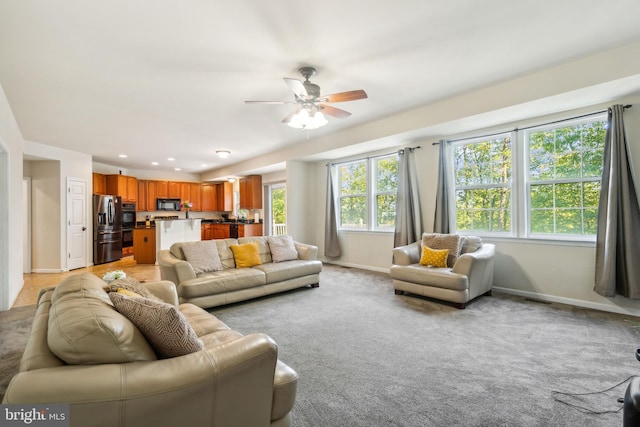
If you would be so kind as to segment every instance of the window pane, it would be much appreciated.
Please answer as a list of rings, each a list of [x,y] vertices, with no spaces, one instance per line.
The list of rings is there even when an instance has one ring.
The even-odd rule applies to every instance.
[[[347,195],[366,194],[366,165],[364,161],[359,161],[361,162],[350,163],[339,166],[340,195]]]
[[[557,184],[555,187],[555,206],[560,208],[567,207],[581,207],[581,187],[582,187],[580,183],[569,183],[565,184]]]
[[[582,213],[581,209],[560,209],[556,211],[556,233],[571,234],[582,234]]]
[[[532,209],[546,208],[550,208],[554,206],[553,193],[553,184],[546,184],[544,185],[531,185],[530,190],[530,204]]]
[[[376,176],[377,192],[396,192],[397,188],[398,168],[398,161],[396,156],[376,160]]]
[[[555,229],[554,224],[554,211],[550,209],[546,209],[542,210],[531,210],[531,223],[530,225],[531,233],[554,233]]]
[[[584,219],[584,235],[595,235],[597,231],[597,222],[598,208],[586,208],[583,213]]]
[[[392,195],[379,195],[377,198],[377,222],[376,227],[383,228],[390,228],[395,226],[396,200],[396,194]]]
[[[510,214],[510,210],[504,209],[499,209],[497,210],[493,210],[491,214],[492,215],[491,222],[491,231],[498,232],[506,232],[510,231],[511,227]]]
[[[341,221],[340,222],[341,227],[350,228],[366,228],[366,196],[359,196],[357,197],[353,196],[351,197],[342,197],[340,200]]]
[[[587,182],[583,183],[583,205],[586,207],[598,207],[599,203],[600,191],[601,185],[600,180],[596,182]]]
[[[555,177],[554,170],[555,164],[554,159],[552,155],[547,154],[545,155],[536,156],[530,158],[530,170],[529,172],[531,181],[535,181],[550,180]]]

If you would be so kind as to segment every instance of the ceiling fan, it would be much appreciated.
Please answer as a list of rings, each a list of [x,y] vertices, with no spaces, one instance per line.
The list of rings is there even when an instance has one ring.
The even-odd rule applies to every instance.
[[[319,86],[309,81],[309,78],[317,74],[317,70],[312,67],[302,67],[297,70],[304,77],[305,81],[289,78],[284,78],[285,82],[294,93],[294,100],[290,101],[244,101],[248,103],[271,104],[297,104],[296,109],[281,121],[292,127],[306,129],[315,129],[326,124],[328,122],[322,113],[342,119],[349,117],[352,113],[326,104],[331,103],[351,101],[368,98],[365,90],[358,90],[343,92],[327,95],[321,95]]]

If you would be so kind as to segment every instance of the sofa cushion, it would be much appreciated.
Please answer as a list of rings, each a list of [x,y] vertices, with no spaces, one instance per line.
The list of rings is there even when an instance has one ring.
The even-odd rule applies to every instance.
[[[137,327],[115,309],[103,287],[106,283],[92,274],[85,273],[67,277],[55,289],[52,295],[48,323],[47,340],[50,350],[59,358],[68,364],[89,364],[122,363],[136,361],[155,360],[157,358],[153,350]]]
[[[269,284],[281,282],[283,281],[320,273],[322,268],[322,262],[318,260],[294,260],[275,263],[269,263],[256,266],[252,269],[263,271],[266,276],[266,283]]]
[[[118,311],[124,315],[136,325],[144,335],[152,346],[158,356],[162,358],[168,358],[180,356],[203,350],[204,346],[187,320],[173,305],[148,298],[138,297],[130,297],[120,293],[113,292],[108,295]]]
[[[214,240],[207,240],[203,241],[187,242],[182,245],[182,250],[186,260],[192,267],[195,273],[198,274],[205,272],[217,271],[223,269],[218,252],[217,246]]]
[[[459,291],[463,291],[468,289],[468,277],[464,275],[453,273],[449,268],[428,268],[419,264],[413,264],[409,265],[392,265],[390,269],[390,274],[393,279],[415,284],[441,288]]]
[[[298,254],[293,239],[289,236],[268,236],[267,240],[271,254],[272,260],[274,263],[298,259]]]
[[[238,239],[239,244],[250,243],[254,243],[258,245],[258,250],[262,265],[263,264],[272,262],[271,252],[269,246],[266,236],[252,236],[250,237],[244,237]]]
[[[217,247],[219,256],[222,265],[224,269],[235,268],[235,261],[233,253],[229,246],[238,244],[238,239],[217,239],[215,240]]]
[[[476,236],[466,236],[466,237],[461,250],[461,254],[474,252],[482,247],[483,243],[481,238]]]
[[[258,246],[258,242],[252,242],[236,245],[231,245],[230,247],[233,252],[236,266],[236,268],[247,268],[262,264],[259,253]]]
[[[447,261],[447,266],[452,268],[460,254],[461,248],[464,241],[459,235],[453,234],[423,233],[422,240],[422,246],[427,246],[432,249],[448,249],[449,251]]]
[[[421,258],[419,264],[430,267],[446,268],[449,251],[448,249],[432,249],[427,246],[423,246]]]
[[[219,271],[208,273],[203,273],[199,277],[181,282],[177,289],[178,295],[182,298],[193,298],[224,293],[261,286],[266,284],[266,277],[264,273],[256,268],[226,269]]]

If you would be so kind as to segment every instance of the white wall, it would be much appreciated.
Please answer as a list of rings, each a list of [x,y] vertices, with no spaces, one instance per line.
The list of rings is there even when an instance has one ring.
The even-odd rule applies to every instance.
[[[8,310],[17,296],[23,284],[22,269],[23,265],[22,246],[22,189],[23,139],[10,107],[2,86],[0,86],[0,310]]]
[[[39,159],[30,161],[30,173],[33,178],[37,178],[38,183],[32,183],[32,201],[46,207],[46,211],[41,210],[32,217],[32,229],[40,230],[45,237],[43,242],[39,241],[41,237],[35,230],[32,234],[32,241],[38,240],[32,263],[32,271],[37,272],[67,271],[67,227],[66,198],[68,178],[87,182],[87,205],[89,213],[92,205],[91,193],[92,177],[92,159],[90,155],[47,145],[31,141],[24,141],[24,155]],[[93,251],[92,236],[92,223],[88,221],[86,235],[87,266],[91,264]],[[49,195],[37,190],[45,187],[47,192],[52,191]]]

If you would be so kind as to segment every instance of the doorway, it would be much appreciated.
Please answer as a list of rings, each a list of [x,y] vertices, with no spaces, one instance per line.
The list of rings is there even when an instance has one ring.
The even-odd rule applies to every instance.
[[[87,195],[87,182],[82,180],[68,179],[67,186],[67,269],[71,270],[87,266]]]
[[[267,208],[268,216],[268,234],[276,236],[279,235],[287,235],[287,231],[286,208],[287,204],[286,189],[286,182],[268,185],[268,204]]]

